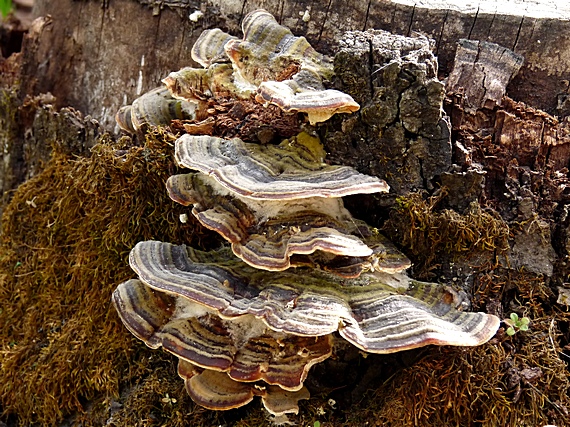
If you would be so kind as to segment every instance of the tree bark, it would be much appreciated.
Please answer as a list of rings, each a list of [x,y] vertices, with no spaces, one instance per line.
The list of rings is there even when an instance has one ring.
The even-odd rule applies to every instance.
[[[203,29],[217,27],[238,35],[240,19],[251,10],[264,7],[296,34],[303,34],[319,51],[332,47],[345,30],[383,29],[396,34],[409,35],[416,30],[436,40],[435,53],[439,60],[441,77],[449,73],[459,38],[495,43],[512,50],[526,59],[519,75],[511,83],[508,94],[515,100],[522,101],[553,114],[567,115],[570,111],[566,101],[569,91],[570,71],[570,40],[565,36],[570,29],[570,12],[567,6],[549,9],[546,3],[482,1],[476,6],[461,6],[461,2],[445,1],[436,2],[360,1],[306,1],[289,2],[273,0],[240,2],[215,1],[201,4],[195,1],[148,1],[116,0],[107,2],[62,0],[51,2],[39,0],[34,7],[34,16],[51,16],[50,23],[43,28],[34,52],[28,51],[23,89],[28,94],[51,93],[57,98],[59,106],[72,106],[100,121],[106,128],[114,128],[113,114],[122,105],[157,85],[168,72],[192,64],[189,52],[191,46]],[[201,10],[204,16],[194,23],[188,17],[194,10]],[[311,15],[307,23],[301,19],[305,10]]]

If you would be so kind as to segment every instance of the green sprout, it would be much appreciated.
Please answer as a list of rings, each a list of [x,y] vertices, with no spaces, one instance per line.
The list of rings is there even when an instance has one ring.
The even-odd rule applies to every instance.
[[[10,0],[0,0],[0,15],[1,13],[2,17],[6,17],[12,9],[12,1]]]
[[[321,427],[321,425],[320,421],[315,421],[313,425],[315,426],[313,427]]]
[[[503,322],[509,326],[506,331],[507,335],[511,336],[515,335],[516,332],[521,331],[527,331],[530,320],[528,317],[524,317],[520,318],[516,313],[511,313],[510,319],[505,319]]]

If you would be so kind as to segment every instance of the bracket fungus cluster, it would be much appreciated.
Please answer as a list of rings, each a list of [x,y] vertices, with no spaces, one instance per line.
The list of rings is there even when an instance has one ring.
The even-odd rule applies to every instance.
[[[333,75],[333,64],[331,59],[315,51],[304,37],[295,37],[289,29],[278,24],[274,17],[266,11],[259,10],[246,15],[242,25],[244,36],[241,40],[218,29],[205,30],[195,43],[191,51],[192,58],[205,68],[186,67],[170,74],[162,81],[170,93],[166,94],[163,87],[150,92],[137,99],[132,106],[123,107],[117,114],[117,122],[122,129],[129,132],[137,130],[143,120],[152,125],[169,124],[172,119],[189,118],[207,118],[209,111],[209,102],[212,98],[229,97],[240,99],[252,98],[264,105],[272,104],[278,106],[284,113],[305,112],[311,124],[324,121],[337,113],[350,113],[359,110],[359,105],[350,96],[337,90],[325,88],[325,84]],[[194,104],[194,109],[187,108],[189,103]]]
[[[202,252],[189,247],[154,241],[141,242],[130,252],[129,263],[139,277],[118,285],[112,300],[126,328],[152,348],[162,347],[179,358],[178,370],[193,401],[207,408],[219,410],[240,407],[259,395],[266,409],[275,415],[298,412],[298,401],[310,397],[304,383],[311,367],[331,356],[337,334],[365,352],[388,353],[434,344],[441,345],[474,346],[491,339],[500,322],[495,316],[461,311],[459,295],[446,286],[415,281],[404,274],[411,262],[375,229],[352,217],[343,205],[342,196],[388,192],[388,185],[381,179],[359,173],[351,167],[326,165],[318,138],[303,132],[276,145],[263,145],[209,135],[182,135],[175,142],[175,159],[178,165],[193,171],[169,177],[166,186],[171,199],[191,208],[199,222],[223,236],[231,245],[212,252]],[[349,96],[323,86],[332,75],[332,60],[316,52],[303,37],[296,37],[265,11],[254,11],[243,20],[243,41],[216,29],[205,31],[192,49],[192,56],[204,69],[182,69],[163,80],[166,86],[142,97],[118,113],[117,120],[125,130],[134,131],[145,121],[151,124],[166,123],[185,114],[196,119],[209,97],[224,96],[276,104],[286,114],[306,113],[311,123],[328,119],[333,113],[357,111],[358,105]]]

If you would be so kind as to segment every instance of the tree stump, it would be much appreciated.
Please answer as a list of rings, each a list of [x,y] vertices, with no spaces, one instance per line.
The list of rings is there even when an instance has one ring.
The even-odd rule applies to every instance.
[[[156,85],[171,71],[194,64],[189,51],[203,29],[216,28],[238,35],[241,19],[250,11],[263,7],[297,35],[304,35],[315,48],[334,57],[335,77],[328,85],[351,95],[362,106],[357,114],[339,115],[312,129],[322,139],[329,163],[350,165],[364,173],[384,178],[392,187],[388,196],[350,196],[345,203],[353,215],[382,230],[412,261],[411,276],[448,285],[465,295],[468,307],[508,319],[511,313],[530,318],[530,333],[517,328],[510,337],[506,322],[490,343],[471,349],[429,347],[392,355],[361,355],[356,349],[339,347],[332,359],[313,368],[308,384],[315,398],[301,406],[300,425],[440,425],[565,425],[570,423],[570,383],[566,364],[570,361],[569,268],[570,239],[569,192],[570,132],[570,7],[520,0],[479,2],[475,8],[452,0],[409,2],[391,0],[361,1],[262,1],[118,0],[108,1],[36,0],[30,23],[13,17],[2,22],[0,37],[0,140],[3,146],[0,180],[3,195],[0,270],[0,315],[2,350],[0,358],[0,419],[9,425],[83,423],[87,425],[265,425],[269,422],[258,406],[218,414],[196,408],[183,391],[168,354],[151,352],[128,336],[108,303],[112,287],[129,275],[127,253],[136,240],[167,237],[174,242],[214,247],[220,241],[194,223],[178,224],[179,209],[158,192],[173,169],[170,137],[155,129],[144,139],[121,137],[114,118],[116,111]]]

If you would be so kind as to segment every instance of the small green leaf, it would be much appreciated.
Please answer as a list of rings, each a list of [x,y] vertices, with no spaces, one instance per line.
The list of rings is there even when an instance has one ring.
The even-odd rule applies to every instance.
[[[515,334],[515,329],[513,327],[509,327],[506,331],[507,335],[512,336]]]
[[[531,320],[527,317],[522,317],[524,318],[520,319],[521,326],[529,325],[530,321]]]
[[[315,421],[314,423],[314,427],[321,427],[321,425],[320,421]]]
[[[512,314],[511,312],[510,318],[515,324],[517,323],[519,319],[518,314],[513,312]]]
[[[1,13],[2,17],[6,17],[12,9],[12,1],[10,0],[0,0],[0,15]]]
[[[521,331],[527,331],[528,329],[528,325],[526,324],[524,324],[520,326],[519,329]]]

